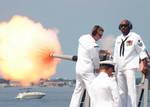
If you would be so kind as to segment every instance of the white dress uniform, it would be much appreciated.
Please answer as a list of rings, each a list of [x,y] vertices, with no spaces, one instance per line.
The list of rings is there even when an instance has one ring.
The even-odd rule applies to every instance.
[[[94,78],[95,78],[94,71],[94,69],[98,69],[99,67],[99,47],[97,43],[96,45],[96,42],[93,37],[90,34],[84,35],[79,38],[78,55],[78,59],[76,65],[76,84],[74,92],[72,96],[71,102],[70,103],[70,107],[78,107],[80,106],[80,102],[82,98],[83,93],[86,88],[87,92],[89,92],[89,86]]]
[[[129,34],[125,36],[121,35],[117,37],[115,44],[114,55],[114,62],[116,63],[117,79],[120,92],[120,96],[122,100],[122,105],[125,107],[136,107],[136,93],[135,70],[136,72],[139,68],[139,58],[142,59],[146,58],[147,56],[146,52],[145,51],[145,46],[140,36],[137,34],[133,32],[129,32]]]
[[[112,77],[109,77],[107,73],[103,72],[99,72],[101,73],[95,78],[91,84],[90,91],[91,100],[92,104],[91,102],[91,107],[121,107],[121,104],[119,96],[119,92],[117,84],[116,79]]]

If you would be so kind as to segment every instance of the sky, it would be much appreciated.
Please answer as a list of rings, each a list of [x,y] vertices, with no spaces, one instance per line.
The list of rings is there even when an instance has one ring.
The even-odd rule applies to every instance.
[[[150,37],[150,32],[149,27],[150,23],[149,18],[150,20],[150,15],[147,10],[150,10],[150,5],[149,7],[150,1],[148,0],[0,0],[0,22],[6,21],[10,20],[11,17],[15,15],[25,16],[28,17],[34,21],[38,22],[42,24],[44,28],[48,29],[49,28],[55,28],[59,31],[58,36],[62,49],[62,50],[64,54],[73,55],[77,55],[78,39],[79,37],[84,34],[90,33],[91,30],[94,25],[100,25],[104,28],[105,32],[103,37],[111,36],[116,37],[120,34],[118,27],[119,24],[122,19],[127,19],[131,21],[133,25],[133,31],[139,34],[140,34],[144,41],[148,51],[150,51],[150,47],[149,43]],[[58,64],[56,74],[52,77],[55,78],[59,78],[74,79],[75,77],[75,62],[68,61],[64,60],[63,60]],[[105,42],[109,43],[108,41]]]

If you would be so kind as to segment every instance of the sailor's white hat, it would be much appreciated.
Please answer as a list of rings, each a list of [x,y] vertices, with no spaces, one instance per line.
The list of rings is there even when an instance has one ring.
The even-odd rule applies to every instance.
[[[115,65],[115,63],[111,60],[103,60],[105,61],[100,61],[99,64],[102,65],[104,64],[109,65]]]

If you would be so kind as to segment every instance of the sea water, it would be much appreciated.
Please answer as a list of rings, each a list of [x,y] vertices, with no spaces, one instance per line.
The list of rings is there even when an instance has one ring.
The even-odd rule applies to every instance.
[[[0,107],[69,107],[70,100],[73,92],[74,87],[59,87],[55,88],[45,87],[29,87],[34,91],[38,91],[46,93],[46,96],[42,97],[44,98],[38,99],[24,99],[20,100],[16,99],[15,98],[19,92],[23,92],[22,91],[20,87],[9,87],[5,88],[0,88]]]
[[[12,87],[0,88],[0,107],[69,107],[70,100],[74,89],[74,87],[43,87],[35,86],[37,87],[33,86],[35,87],[29,87],[34,91],[38,91],[46,93],[46,97],[45,95],[42,99],[28,99],[30,100],[25,99],[21,100],[15,99],[15,98],[19,92],[21,92],[24,90],[19,90],[23,88],[19,87]],[[143,107],[143,98],[142,100],[142,104],[141,104],[142,106],[140,107]],[[150,97],[150,92],[149,94],[149,99]],[[147,107],[150,107],[150,103],[149,106]]]

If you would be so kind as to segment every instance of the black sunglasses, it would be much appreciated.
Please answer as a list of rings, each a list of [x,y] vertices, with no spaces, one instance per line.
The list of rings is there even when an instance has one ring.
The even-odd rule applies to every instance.
[[[127,24],[122,24],[121,23],[120,28],[125,27],[129,27],[129,25]]]

